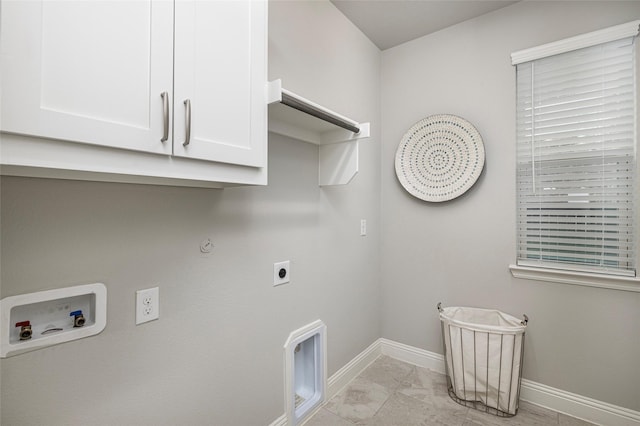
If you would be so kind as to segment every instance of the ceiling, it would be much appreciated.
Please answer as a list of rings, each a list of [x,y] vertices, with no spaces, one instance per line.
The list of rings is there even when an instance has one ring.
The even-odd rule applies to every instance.
[[[380,49],[384,50],[425,35],[515,3],[517,1],[499,0],[330,0],[334,5],[350,20]]]

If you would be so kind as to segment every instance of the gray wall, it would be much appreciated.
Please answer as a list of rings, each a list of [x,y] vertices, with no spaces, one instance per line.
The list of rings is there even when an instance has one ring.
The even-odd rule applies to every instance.
[[[77,284],[104,282],[108,289],[108,325],[101,335],[1,360],[2,425],[145,425],[266,425],[284,413],[283,345],[290,332],[319,318],[328,326],[328,371],[331,375],[379,337],[380,155],[380,51],[328,2],[292,3],[270,2],[270,79],[282,78],[286,87],[358,120],[372,122],[372,137],[360,145],[360,172],[348,187],[318,188],[318,147],[270,134],[268,187],[242,187],[215,190],[5,177],[1,178],[1,297]],[[160,286],[160,320],[139,326],[134,325],[135,289]],[[292,284],[272,288],[273,262],[290,259],[292,263]],[[199,253],[199,242],[209,236],[216,246],[210,256]],[[359,236],[361,217],[369,221],[369,236]]]
[[[640,18],[640,2],[531,2],[519,3],[383,52],[382,59],[382,105],[383,127],[382,182],[383,240],[382,265],[382,336],[399,342],[442,353],[436,305],[494,307],[519,316],[526,312],[531,320],[527,333],[524,377],[554,387],[640,411],[640,331],[640,293],[514,279],[507,266],[515,261],[515,70],[510,63],[511,52]],[[405,131],[422,118],[437,113],[449,113],[464,117],[475,125],[483,136],[486,152],[486,168],[476,185],[459,199],[441,204],[424,203],[405,192],[395,176],[393,156]]]
[[[360,173],[348,187],[317,188],[317,147],[270,135],[269,186],[215,190],[1,177],[1,297],[76,284],[103,282],[109,287],[108,327],[98,336],[1,360],[1,424],[168,424],[265,425],[283,413],[283,344],[289,332],[320,317],[328,326],[329,375],[341,367],[380,336],[436,352],[442,352],[435,303],[495,307],[517,315],[525,312],[530,315],[524,374],[528,379],[639,411],[640,294],[513,279],[507,269],[515,254],[514,73],[508,55],[513,51],[638,18],[639,2],[523,2],[384,52],[380,77],[380,52],[328,2],[270,2],[270,78],[283,78],[284,86],[354,118],[372,123],[373,137],[360,144]],[[473,122],[484,137],[487,154],[486,169],[474,189],[454,202],[432,205],[413,198],[400,187],[393,170],[393,159],[400,137],[415,121],[434,113],[455,113]],[[161,320],[140,326],[134,326],[134,290],[160,286]],[[291,259],[293,283],[271,288],[272,263]],[[210,256],[199,253],[199,241],[210,236],[216,245]],[[368,219],[369,236],[359,237],[359,219]],[[381,111],[385,121],[380,137]]]

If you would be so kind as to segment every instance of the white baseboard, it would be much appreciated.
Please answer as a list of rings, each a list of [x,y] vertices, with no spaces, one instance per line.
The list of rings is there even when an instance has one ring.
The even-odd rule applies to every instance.
[[[270,422],[269,426],[287,426],[287,418],[286,414],[283,414],[271,423]]]
[[[523,378],[521,385],[521,400],[597,424],[609,426],[640,426],[640,412],[589,398],[528,380]],[[439,354],[386,339],[380,338],[329,378],[326,396],[327,401],[333,397],[377,358],[381,355],[386,355],[399,360],[444,374],[444,357]],[[285,414],[268,426],[287,426]]]
[[[609,426],[640,426],[640,412],[621,407],[558,389],[529,380],[523,379],[521,385],[521,400],[597,424]],[[406,345],[386,339],[379,339],[382,353],[399,360],[433,370],[444,374],[444,356],[439,354]]]
[[[372,344],[348,363],[340,369],[328,379],[328,383],[326,395],[326,400],[330,399],[338,393],[350,382],[354,379],[366,368],[382,354],[381,347],[382,347],[380,338]]]
[[[525,379],[523,379],[521,386],[521,399],[553,410],[597,424],[609,426],[636,426],[640,425],[640,412],[621,407],[558,389]]]
[[[381,339],[383,338],[377,340],[380,342],[382,354],[386,355],[399,360],[444,374],[445,373],[444,358],[442,355],[386,339]]]

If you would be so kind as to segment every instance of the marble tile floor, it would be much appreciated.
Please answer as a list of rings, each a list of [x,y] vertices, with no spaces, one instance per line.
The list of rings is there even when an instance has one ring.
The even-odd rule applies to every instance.
[[[381,356],[366,369],[344,389],[324,405],[304,426],[426,426],[435,425],[458,426],[544,426],[552,425],[573,426],[587,426],[593,424],[521,401],[517,416],[509,418],[502,418],[459,405],[448,396],[445,376],[436,372],[399,361],[387,356]]]

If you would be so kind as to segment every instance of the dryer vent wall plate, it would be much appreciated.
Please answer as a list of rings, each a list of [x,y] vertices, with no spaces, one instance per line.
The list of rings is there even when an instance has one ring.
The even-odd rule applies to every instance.
[[[325,402],[327,383],[327,351],[326,344],[327,327],[321,320],[317,320],[290,333],[284,345],[285,357],[285,401],[288,425],[295,426],[303,424],[316,408]]]
[[[106,318],[107,290],[103,283],[89,284],[6,297],[0,301],[0,357],[3,358],[46,347],[98,334],[106,327]]]

